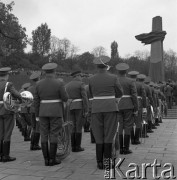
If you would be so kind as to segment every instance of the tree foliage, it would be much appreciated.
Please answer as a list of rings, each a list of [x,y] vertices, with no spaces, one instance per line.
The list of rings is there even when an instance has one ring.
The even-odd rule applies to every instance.
[[[32,38],[33,42],[32,45],[32,49],[33,53],[38,54],[43,57],[45,56],[43,55],[47,55],[49,54],[50,46],[51,30],[49,29],[47,24],[45,22],[43,25],[42,23],[39,27],[38,26],[36,30],[32,31]]]
[[[25,33],[26,29],[20,25],[18,19],[12,12],[14,4],[14,2],[12,2],[9,4],[4,4],[1,0],[0,3],[0,56],[6,56],[6,57],[14,53],[19,54],[17,53],[22,53],[27,44],[27,36]]]
[[[106,49],[104,47],[100,46],[96,47],[95,47],[92,52],[92,54],[96,57],[103,56],[101,55],[106,55]]]

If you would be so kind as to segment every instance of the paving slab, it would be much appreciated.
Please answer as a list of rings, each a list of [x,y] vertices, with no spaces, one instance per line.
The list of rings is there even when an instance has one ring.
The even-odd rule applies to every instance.
[[[97,169],[96,164],[95,148],[95,144],[90,143],[90,133],[83,133],[82,145],[85,149],[85,151],[78,153],[72,153],[65,159],[64,159],[60,165],[51,167],[44,166],[44,162],[41,151],[29,151],[30,143],[28,142],[24,142],[23,138],[20,133],[16,126],[15,126],[12,137],[11,156],[17,157],[17,160],[12,162],[4,163],[0,163],[0,179],[7,180],[100,180],[105,179],[106,171]],[[131,145],[130,148],[134,153],[127,155],[118,155],[118,156],[115,162],[117,164],[119,160],[125,158],[125,159],[120,167],[120,169],[125,173],[133,168],[130,165],[136,164],[140,174],[142,176],[143,169],[144,165],[153,164],[156,159],[157,163],[161,163],[162,167],[158,169],[158,175],[160,175],[163,170],[163,165],[166,163],[171,163],[174,167],[174,175],[177,175],[177,120],[173,119],[163,119],[163,123],[154,131],[154,133],[149,134],[149,138],[142,139],[142,144],[138,145]],[[153,172],[152,167],[147,167],[146,172],[147,178],[148,180],[153,179]],[[114,172],[115,179],[122,179],[116,171],[111,171]]]

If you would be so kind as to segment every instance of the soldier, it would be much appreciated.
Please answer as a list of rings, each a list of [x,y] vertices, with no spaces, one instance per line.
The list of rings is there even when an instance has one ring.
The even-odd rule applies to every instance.
[[[165,84],[168,86],[166,86],[165,91],[166,100],[167,100],[168,109],[171,109],[172,107],[172,99],[173,93],[173,89],[170,85],[169,82]]]
[[[89,124],[91,121],[91,110],[93,98],[91,98],[91,95],[89,90],[89,86],[87,85],[86,87],[87,95],[89,102],[89,110],[87,118],[88,118]],[[95,143],[95,140],[92,129],[90,126],[90,131],[91,143]]]
[[[153,133],[152,129],[152,125],[151,112],[151,105],[152,107],[154,106],[152,96],[151,90],[149,86],[145,83],[145,79],[146,79],[146,83],[148,81],[148,77],[147,79],[146,76],[143,74],[139,74],[137,77],[139,81],[143,83],[145,89],[146,95],[147,110],[147,114],[146,118],[148,126],[147,124],[147,131],[145,132],[149,133]],[[145,135],[144,137],[147,135],[143,134]],[[150,83],[150,80],[149,81]]]
[[[154,101],[155,107],[154,113],[155,121],[154,125],[156,126],[160,126],[159,121],[158,123],[158,118],[159,104],[158,93],[156,92],[156,88],[155,90],[156,84],[155,83],[151,81],[149,85],[150,85],[152,93],[153,101]]]
[[[138,104],[139,102],[138,116],[134,117],[135,128],[135,132],[134,133],[134,128],[132,128],[131,133],[131,143],[136,145],[139,144],[140,144],[139,137],[140,137],[140,133],[142,128],[142,123],[145,126],[143,123],[142,116],[142,112],[146,113],[147,112],[146,107],[146,95],[144,87],[142,83],[138,81],[136,81],[137,77],[137,75],[140,73],[136,71],[130,71],[129,73],[128,71],[128,75],[135,81],[136,88],[137,90]]]
[[[31,139],[30,150],[41,150],[41,147],[39,145],[40,134],[39,125],[39,121],[36,121],[35,111],[34,102],[30,107],[30,111],[29,109],[31,121],[32,130]],[[33,81],[33,85],[28,88],[28,91],[32,93],[33,97],[34,97],[35,88],[36,84],[39,80],[40,78],[41,72],[35,72],[31,74],[30,79],[31,80]]]
[[[4,68],[0,68],[0,162],[4,162],[13,161],[17,159],[14,157],[10,157],[10,147],[11,137],[15,122],[14,115],[15,114],[11,111],[5,109],[3,102],[3,96],[5,92],[10,92],[12,96],[16,98],[21,102],[22,102],[22,98],[20,94],[15,89],[12,83],[10,82],[8,82],[9,75],[8,74],[11,69],[12,68],[6,67],[2,67]]]
[[[89,88],[92,99],[93,97],[92,106],[92,114],[91,127],[96,143],[96,152],[97,166],[99,169],[103,169],[103,156],[104,154],[105,162],[110,161],[112,157],[112,147],[113,139],[116,133],[117,129],[118,121],[117,114],[118,108],[116,98],[121,97],[122,93],[122,89],[120,85],[116,76],[111,74],[107,72],[108,65],[106,63],[110,61],[110,58],[106,56],[101,56],[99,57],[94,59],[94,63],[95,65],[96,63],[98,72],[96,74],[89,78]]]
[[[31,139],[30,140],[31,130],[31,122],[29,110],[29,107],[21,107],[20,114],[21,118],[22,130],[22,134],[24,137],[24,141],[30,141]],[[24,84],[23,84],[21,88],[20,93],[24,91],[28,90],[28,89],[31,85],[31,83],[26,83]]]
[[[58,140],[59,132],[62,127],[63,115],[63,106],[62,101],[66,102],[68,100],[68,96],[65,90],[63,83],[55,78],[55,69],[57,68],[57,64],[55,63],[46,63],[42,68],[42,70],[44,70],[46,74],[44,79],[40,81],[36,84],[34,99],[35,107],[36,121],[39,121],[40,123],[41,145],[44,158],[46,167],[47,166],[51,166],[56,165],[61,163],[60,159],[56,159],[57,145]],[[50,149],[49,151],[48,140],[50,144]]]
[[[120,83],[123,89],[124,94],[123,95],[121,99],[120,98],[118,106],[119,112],[118,111],[119,127],[119,136],[120,150],[120,154],[129,154],[133,152],[129,149],[130,142],[130,138],[131,130],[133,126],[134,121],[133,120],[133,116],[137,116],[138,114],[138,103],[137,92],[136,88],[135,81],[131,79],[126,77],[127,69],[128,71],[129,67],[128,64],[124,63],[120,63],[116,65],[116,69],[118,70],[118,75]],[[124,137],[123,134],[123,129],[124,131]],[[123,141],[124,143],[124,148],[123,145]]]
[[[174,101],[175,99],[175,104],[177,107],[177,81],[174,85],[173,91]]]
[[[82,133],[82,128],[84,124],[84,120],[88,114],[88,100],[87,93],[85,88],[85,84],[82,81],[81,71],[76,71],[70,74],[73,78],[72,81],[66,84],[66,90],[69,96],[70,102],[71,100],[70,107],[70,119],[72,120],[74,127],[73,126],[73,131],[71,134],[71,138],[72,152],[77,152],[84,151],[84,148],[81,147]]]

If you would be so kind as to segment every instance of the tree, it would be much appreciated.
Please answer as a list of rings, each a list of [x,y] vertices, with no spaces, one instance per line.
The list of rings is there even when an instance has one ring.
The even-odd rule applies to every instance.
[[[32,48],[33,53],[38,54],[43,57],[46,55],[48,55],[50,48],[51,31],[48,27],[49,26],[45,23],[46,24],[41,24],[41,26],[37,27],[37,29],[33,31],[32,32],[32,37],[33,41]]]
[[[118,51],[118,45],[116,41],[115,41],[111,43],[111,59],[118,59],[119,56]]]
[[[27,36],[25,33],[26,29],[20,25],[18,19],[12,12],[14,4],[14,2],[12,2],[9,4],[5,4],[0,0],[0,56],[4,56],[6,57],[14,53],[18,54],[19,53],[23,53],[23,51],[27,44]]]
[[[93,71],[94,69],[95,68],[93,63],[94,55],[89,53],[90,52],[87,52],[83,53],[83,54],[79,56],[78,61],[78,63],[81,69],[85,71]]]
[[[170,49],[171,50],[165,51],[164,50],[164,55],[163,60],[164,58],[164,64],[166,73],[166,77],[172,79],[174,79],[175,75],[177,75],[177,70],[176,72],[177,68],[177,53]]]
[[[147,61],[150,56],[150,52],[146,50],[143,51],[137,50],[134,52],[134,56],[138,58],[140,60],[146,60]]]
[[[106,55],[106,49],[104,47],[100,46],[99,46],[95,48],[94,48],[92,52],[92,54],[96,57],[103,56],[101,55]]]

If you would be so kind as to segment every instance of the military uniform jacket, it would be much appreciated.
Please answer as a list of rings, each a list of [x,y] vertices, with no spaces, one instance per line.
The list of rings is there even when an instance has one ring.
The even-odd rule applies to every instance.
[[[173,92],[173,88],[169,85],[167,85],[165,89],[165,95],[168,96],[172,96]]]
[[[92,99],[93,97],[92,106],[92,113],[109,112],[113,112],[118,111],[118,106],[116,98],[118,98],[122,96],[123,92],[119,82],[116,76],[111,74],[107,72],[102,72],[104,73],[98,73],[93,76],[89,78],[89,88]],[[104,97],[109,97],[111,96],[114,98],[107,98],[107,99]],[[103,99],[98,99],[100,97]]]
[[[173,88],[173,95],[176,96],[177,96],[177,83],[176,83]]]
[[[70,110],[77,109],[81,109],[85,112],[88,112],[89,107],[87,94],[85,86],[85,84],[81,81],[77,79],[73,79],[72,81],[65,85],[66,89],[66,90],[68,94],[70,101],[71,99]]]
[[[134,80],[131,79],[127,77],[122,76],[124,77],[119,77],[119,81],[123,89],[124,94],[122,95],[127,95],[132,97],[127,98],[129,97],[121,98],[119,102],[119,106],[118,106],[120,110],[133,109],[136,111],[138,110],[138,104],[137,93],[136,86]]]
[[[139,108],[146,108],[147,107],[146,98],[146,94],[144,86],[141,82],[137,82],[136,80],[135,84],[137,89],[137,93],[139,105]]]
[[[20,113],[24,114],[29,113],[29,107],[21,107],[20,109]],[[24,89],[22,89],[18,92],[20,93],[24,91],[28,91]]]
[[[35,92],[36,84],[33,85],[28,88],[28,91],[32,93],[33,97],[34,97]],[[32,104],[30,107],[29,113],[30,112],[31,113],[35,113],[35,109],[34,100]]]
[[[154,108],[154,102],[153,101],[151,89],[148,85],[144,84],[145,91],[146,91],[147,100],[146,103],[147,101],[147,106],[152,105]]]
[[[22,100],[22,98],[20,94],[19,95],[18,91],[16,91],[12,83],[10,82],[9,82],[7,87],[6,92],[10,92],[13,97],[18,99],[21,100]],[[0,81],[0,99],[1,103],[3,100],[3,97],[6,84],[6,81],[2,80],[4,81]],[[9,111],[4,108],[4,104],[2,103],[0,105],[0,115],[12,114],[14,112],[10,111]]]
[[[43,103],[41,101],[45,100],[49,101],[53,100],[61,100],[65,102],[68,100],[68,96],[64,87],[64,86],[63,82],[51,77],[46,77],[46,78],[38,82],[37,83],[35,88],[34,99],[35,107],[35,111],[36,117],[63,117],[63,106],[62,102]]]

